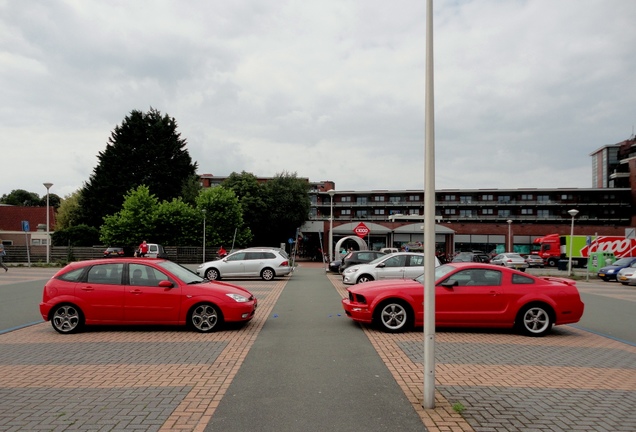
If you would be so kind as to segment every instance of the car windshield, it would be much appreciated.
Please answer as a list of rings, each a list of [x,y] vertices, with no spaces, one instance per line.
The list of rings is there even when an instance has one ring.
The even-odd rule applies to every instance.
[[[393,254],[388,254],[386,255],[382,255],[375,259],[369,262],[368,264],[373,265],[371,264],[376,264],[386,259]]]
[[[510,253],[506,255],[508,258],[523,259],[520,254]]]
[[[617,266],[628,266],[634,258],[622,258],[610,265]]]
[[[202,278],[192,271],[178,264],[171,261],[166,261],[158,263],[159,266],[171,273],[183,282],[187,284],[194,284],[201,283],[207,279]]]

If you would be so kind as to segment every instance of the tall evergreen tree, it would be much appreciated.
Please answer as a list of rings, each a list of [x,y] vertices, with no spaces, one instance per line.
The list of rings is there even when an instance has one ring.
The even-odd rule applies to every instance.
[[[80,201],[81,214],[80,222],[98,228],[102,225],[104,216],[115,214],[120,210],[127,192],[141,185],[147,186],[152,194],[160,201],[169,201],[180,196],[183,190],[190,185],[192,177],[196,175],[197,164],[193,162],[186,148],[186,142],[177,131],[177,124],[174,118],[162,114],[157,110],[152,108],[146,113],[134,109],[112,133],[105,150],[98,154],[98,164],[94,169],[89,181],[83,185]]]

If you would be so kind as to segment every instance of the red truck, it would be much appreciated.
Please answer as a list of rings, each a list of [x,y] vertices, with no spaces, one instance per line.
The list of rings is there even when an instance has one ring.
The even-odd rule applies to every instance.
[[[559,259],[569,259],[570,248],[572,251],[572,263],[573,267],[586,267],[589,255],[594,252],[611,252],[618,258],[636,256],[636,239],[630,239],[623,236],[585,236],[577,235],[573,236],[554,234],[550,234],[533,240],[534,248],[533,253],[537,253],[549,267],[557,267]],[[572,243],[570,247],[570,240]]]

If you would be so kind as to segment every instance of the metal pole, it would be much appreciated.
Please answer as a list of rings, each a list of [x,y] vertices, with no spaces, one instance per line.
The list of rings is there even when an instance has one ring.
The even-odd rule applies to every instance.
[[[507,220],[508,226],[508,245],[507,250],[508,252],[512,252],[511,241],[511,228],[512,220]]]
[[[568,212],[571,216],[571,224],[570,245],[569,255],[568,272],[568,276],[571,276],[572,272],[572,260],[573,246],[574,224],[574,219],[577,214],[578,214],[578,210],[574,209],[568,211]]]
[[[202,210],[203,216],[203,255],[202,253],[203,263],[207,262],[206,261],[205,259],[206,249],[206,210],[204,209]]]
[[[433,7],[432,0],[427,0],[426,25],[426,68],[425,91],[425,153],[424,168],[425,172],[424,217],[424,350],[423,362],[424,370],[423,407],[427,409],[435,409],[435,190],[434,123],[433,36]]]
[[[333,202],[335,191],[336,190],[331,190],[328,192],[330,196],[330,219],[329,242],[329,258],[330,262],[334,261],[333,240]]]
[[[51,183],[43,183],[47,190],[46,213],[46,232],[47,236],[46,253],[46,263],[49,264],[50,260],[50,226],[49,196],[50,196],[49,189],[54,185]]]

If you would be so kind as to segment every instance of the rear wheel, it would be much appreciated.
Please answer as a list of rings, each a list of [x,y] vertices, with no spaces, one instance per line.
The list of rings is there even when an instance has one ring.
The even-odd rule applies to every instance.
[[[75,333],[81,330],[84,325],[84,317],[82,311],[77,307],[71,304],[63,304],[55,307],[51,314],[51,322],[54,329],[60,333],[67,334]]]
[[[220,280],[221,278],[218,270],[214,268],[210,268],[205,271],[205,277],[209,280]]]
[[[222,315],[217,306],[210,304],[198,304],[190,311],[188,322],[193,329],[199,332],[204,333],[213,332],[221,326],[222,322]]]
[[[266,268],[261,271],[261,278],[266,281],[270,281],[274,279],[275,275],[275,273],[272,269],[268,268]]]
[[[522,333],[529,336],[543,336],[549,332],[553,325],[553,320],[551,310],[545,305],[539,304],[525,306],[517,316],[517,326]]]

